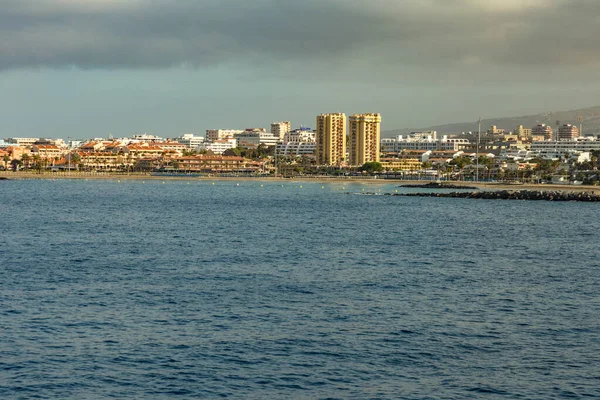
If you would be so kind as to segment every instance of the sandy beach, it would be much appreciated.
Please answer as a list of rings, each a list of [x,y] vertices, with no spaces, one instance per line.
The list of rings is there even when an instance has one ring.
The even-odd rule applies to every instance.
[[[114,173],[80,173],[46,172],[42,173],[28,172],[0,171],[0,178],[13,179],[17,180],[22,179],[94,179],[117,180],[180,180],[237,181],[241,180],[252,181],[269,181],[273,182],[286,181],[292,181],[326,183],[340,183],[359,182],[363,184],[372,184],[376,185],[387,184],[426,184],[432,181],[423,181],[392,179],[376,179],[365,177],[333,177],[329,178],[317,177],[296,177],[292,178],[272,177],[246,177],[192,176],[155,176],[143,173],[120,174]],[[555,184],[532,184],[482,183],[459,181],[449,181],[454,185],[461,186],[476,187],[487,190],[537,190],[544,191],[549,190],[556,191],[600,193],[600,186]]]

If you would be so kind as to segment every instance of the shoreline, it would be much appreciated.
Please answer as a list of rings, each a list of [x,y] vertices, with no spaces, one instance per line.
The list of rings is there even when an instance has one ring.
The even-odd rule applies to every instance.
[[[97,179],[104,180],[162,180],[229,181],[291,182],[298,181],[303,182],[328,183],[350,183],[373,184],[424,184],[431,183],[431,180],[378,179],[365,177],[332,177],[328,178],[318,177],[298,177],[288,178],[267,176],[261,177],[231,177],[209,176],[156,176],[141,173],[125,174],[103,173],[71,173],[49,172],[44,173],[26,172],[0,171],[0,179],[5,180],[50,179],[88,179],[93,180]],[[600,186],[584,185],[544,184],[530,184],[488,183],[465,181],[445,181],[443,182],[457,186],[473,187],[489,190],[538,190],[545,191],[549,190],[571,192],[583,192],[600,193]]]

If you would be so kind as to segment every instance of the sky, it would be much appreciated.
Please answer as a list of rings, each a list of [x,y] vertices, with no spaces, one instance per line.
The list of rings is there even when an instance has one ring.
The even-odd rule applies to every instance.
[[[204,134],[206,129],[238,129],[269,126],[272,121],[290,120],[293,127],[314,126],[316,114],[332,112],[381,112],[383,130],[426,126],[505,116],[515,116],[599,105],[600,67],[600,0],[351,0],[0,0],[0,137],[59,137],[66,138],[121,137],[143,132],[171,138],[186,133]]]

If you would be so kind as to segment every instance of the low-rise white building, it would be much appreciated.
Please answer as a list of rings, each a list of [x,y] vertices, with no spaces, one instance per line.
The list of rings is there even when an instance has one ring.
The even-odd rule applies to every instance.
[[[433,132],[422,132],[416,133],[416,137],[411,135],[407,136],[400,135],[395,138],[385,138],[381,140],[381,144],[382,152],[387,153],[398,153],[404,150],[424,150],[428,151],[441,150],[459,150],[470,144],[469,139],[451,138],[444,136],[438,140],[434,130]]]
[[[276,150],[276,155],[287,156],[309,156],[314,154],[316,147],[316,142],[289,142],[287,143],[278,144]]]
[[[41,139],[39,138],[7,138],[6,137],[5,142],[12,145],[27,146],[31,146],[35,143]]]
[[[316,142],[316,133],[309,128],[299,128],[301,129],[296,129],[285,134],[283,139],[283,143],[294,142],[294,143],[311,142]]]
[[[582,137],[570,140],[544,141],[533,141],[531,145],[531,150],[535,155],[545,159],[558,159],[567,155],[596,151],[600,151],[600,141],[593,137]]]
[[[164,140],[164,139],[160,137],[153,135],[145,133],[143,134],[136,134],[131,137],[130,143],[151,142],[165,141]]]
[[[529,161],[537,155],[529,150],[518,148],[511,148],[513,147],[500,151],[499,159],[503,160],[524,161]]]
[[[221,154],[227,150],[232,149],[237,147],[237,139],[233,138],[226,138],[224,139],[217,140],[210,142],[205,142],[200,145],[196,148],[196,151],[209,150],[216,154]]]
[[[233,136],[236,138],[239,146],[257,146],[261,144],[268,146],[276,146],[279,141],[279,137],[274,135],[273,134],[258,130],[247,130]]]
[[[196,148],[204,142],[204,137],[200,136],[196,136],[193,134],[185,134],[180,137],[173,139],[179,143],[183,144],[189,148],[190,149],[194,149]]]
[[[235,137],[234,135],[244,132],[243,130],[225,129],[210,129],[206,131],[206,141],[211,142],[218,140]]]

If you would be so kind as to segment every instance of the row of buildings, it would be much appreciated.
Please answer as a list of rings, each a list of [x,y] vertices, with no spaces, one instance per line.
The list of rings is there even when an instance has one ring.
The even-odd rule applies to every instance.
[[[33,144],[16,144],[14,140],[8,139],[8,145],[0,146],[0,158],[2,168],[6,169],[35,168],[39,169],[68,170],[113,171],[138,170],[183,170],[189,172],[224,173],[230,172],[243,173],[252,173],[262,171],[264,167],[264,162],[246,159],[242,157],[211,154],[196,154],[190,149],[195,145],[182,143],[171,140],[161,140],[155,136],[132,139],[113,139],[109,140],[95,139],[72,147],[60,140],[52,144],[39,144],[40,140],[25,140],[21,142]]]
[[[356,114],[349,117],[349,128],[347,132],[346,114],[342,113],[317,115],[315,139],[316,143],[315,156],[317,165],[343,165],[358,166],[368,162],[380,162],[380,137],[381,115],[377,113]]]
[[[576,125],[568,124],[558,124],[555,131],[552,126],[545,124],[538,124],[530,128],[526,128],[522,125],[517,126],[513,131],[512,134],[517,135],[519,137],[539,141],[545,140],[549,141],[554,140],[571,140],[580,137],[580,130]],[[495,135],[501,135],[510,134],[510,132],[493,125],[486,131],[486,134]]]
[[[268,146],[276,146],[276,156],[307,156],[314,157],[317,165],[344,166],[358,166],[368,162],[380,162],[381,115],[377,113],[354,114],[347,118],[343,112],[317,115],[315,131],[302,127],[292,131],[290,121],[276,122],[272,123],[270,133],[263,128],[251,128],[243,130],[217,129],[206,131],[206,141],[199,146],[200,150],[204,149],[220,154],[231,148],[237,147],[248,148],[261,145]]]
[[[70,169],[76,166],[96,170],[118,169],[139,167],[159,169],[163,167],[199,170],[209,166],[215,170],[266,170],[285,164],[297,165],[300,157],[302,165],[346,167],[357,167],[369,162],[381,162],[386,169],[415,170],[424,162],[443,162],[463,155],[473,158],[490,157],[496,160],[526,162],[535,158],[555,160],[570,158],[580,162],[589,158],[589,153],[600,150],[600,139],[593,137],[582,137],[577,127],[570,124],[561,124],[554,135],[552,127],[541,123],[529,129],[519,125],[512,132],[492,126],[476,138],[473,133],[439,134],[435,131],[414,132],[392,138],[381,138],[381,115],[377,113],[355,114],[347,117],[343,112],[317,115],[315,130],[303,126],[293,130],[289,121],[273,122],[268,133],[265,128],[227,129],[207,129],[205,137],[187,134],[169,140],[146,134],[117,139],[95,139],[84,142],[30,138],[11,138],[0,141],[0,157],[5,168],[14,160],[20,160],[24,166],[31,164]],[[240,150],[257,149],[262,146],[262,160],[230,160],[223,157],[240,157]]]

